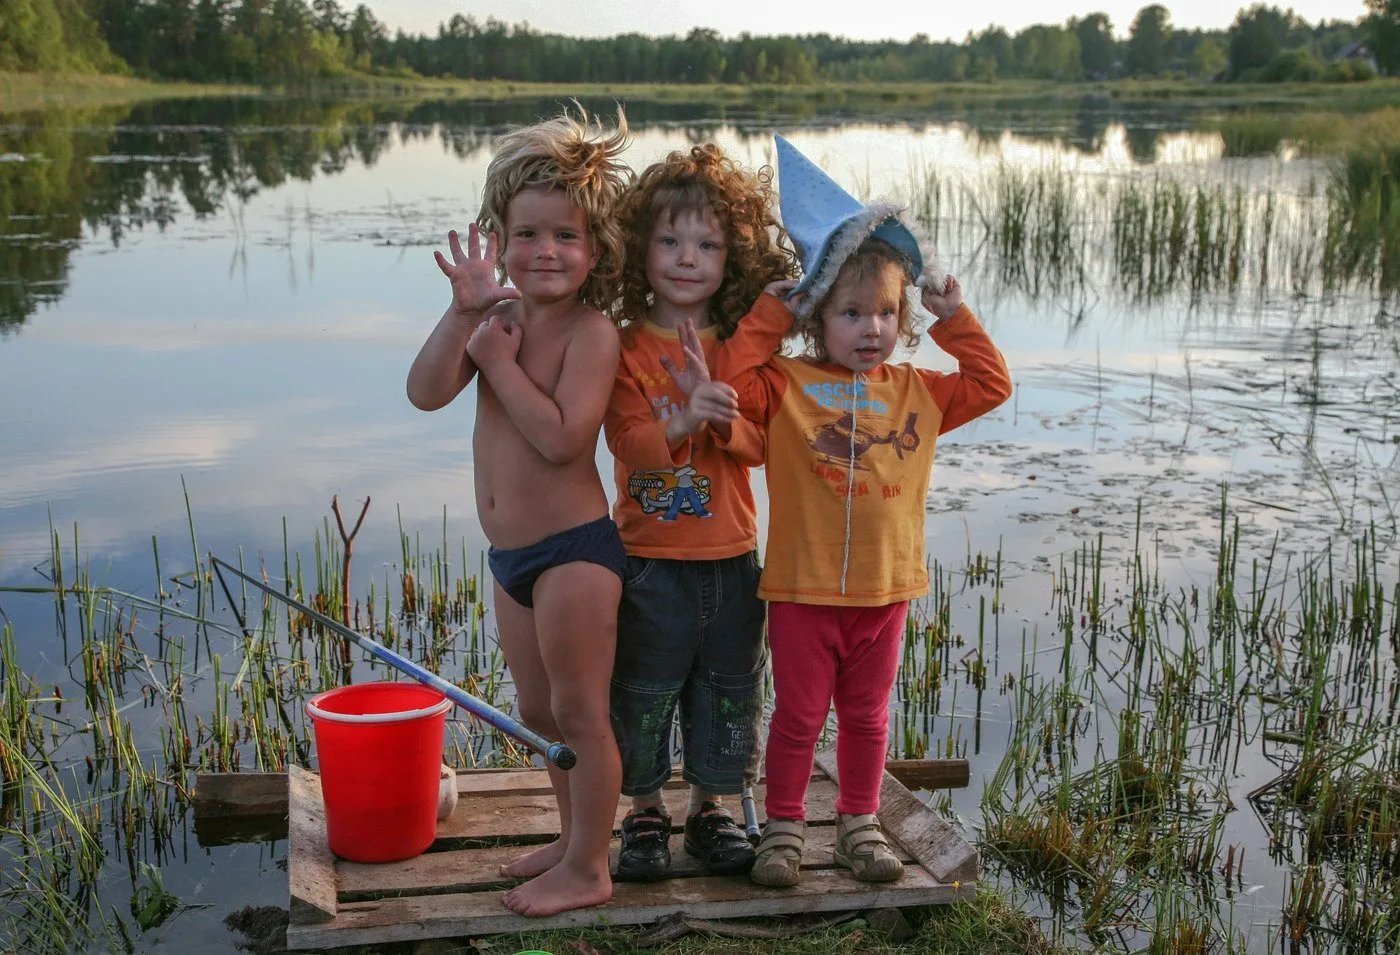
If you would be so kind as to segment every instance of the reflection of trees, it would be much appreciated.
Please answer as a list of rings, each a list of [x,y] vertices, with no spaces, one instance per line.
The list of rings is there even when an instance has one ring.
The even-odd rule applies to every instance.
[[[492,135],[510,126],[557,114],[566,101],[563,96],[526,99],[357,102],[274,99],[178,100],[85,111],[49,111],[15,118],[0,140],[0,206],[0,331],[21,324],[42,305],[56,301],[66,288],[70,254],[82,237],[83,228],[118,245],[131,230],[166,227],[181,214],[203,218],[219,213],[228,203],[242,203],[264,188],[341,172],[356,163],[372,167],[396,135],[406,140],[433,138],[464,158],[490,146]],[[790,100],[777,89],[737,104],[672,101],[629,101],[625,110],[635,130],[663,126],[680,142],[703,141],[724,123],[743,141],[767,140],[775,127],[836,131],[855,121],[923,132],[931,123],[959,124],[983,139],[995,140],[1007,131],[1091,152],[1101,147],[1103,127],[1114,121],[1127,126],[1134,156],[1151,162],[1160,133],[1189,127],[1190,116],[1152,113],[1144,124],[1135,107],[1092,98],[1058,108],[1041,100],[943,98],[935,106],[919,100],[869,99],[844,89],[827,99]],[[583,106],[606,118],[617,108],[612,98],[585,98]]]
[[[182,206],[199,219],[217,213],[230,198],[243,202],[263,188],[341,171],[354,160],[372,166],[387,142],[389,131],[369,105],[300,103],[288,101],[169,101],[87,112],[52,111],[25,116],[7,130],[2,151],[13,159],[0,165],[0,331],[23,323],[39,306],[57,300],[66,287],[70,253],[77,245],[84,225],[118,245],[130,230],[170,225]]]
[[[11,126],[0,145],[0,199],[0,331],[21,323],[41,305],[58,300],[66,287],[69,253],[79,239],[88,188],[84,174],[89,171],[86,154],[75,146],[74,137],[64,129],[42,124]],[[64,125],[111,122],[112,116],[90,113],[66,118]]]

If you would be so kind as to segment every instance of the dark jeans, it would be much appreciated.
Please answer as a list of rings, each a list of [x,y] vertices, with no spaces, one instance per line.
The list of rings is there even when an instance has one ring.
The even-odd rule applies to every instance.
[[[690,561],[628,557],[618,621],[617,648],[611,691],[611,718],[622,761],[622,793],[632,796],[658,791],[670,775],[674,715],[679,706],[685,780],[714,794],[734,794],[757,779],[766,651],[764,636],[765,606],[756,594],[760,570],[755,551],[729,559]]]

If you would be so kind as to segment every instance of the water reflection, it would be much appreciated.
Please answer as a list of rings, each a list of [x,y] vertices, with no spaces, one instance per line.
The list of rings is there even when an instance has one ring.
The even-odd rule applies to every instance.
[[[205,219],[244,205],[263,190],[375,166],[387,152],[415,141],[436,141],[460,159],[478,158],[497,130],[558,111],[561,100],[330,102],[242,98],[223,100],[175,100],[75,112],[53,111],[17,116],[0,128],[0,309],[0,330],[13,330],[43,306],[55,303],[68,288],[71,254],[84,240],[119,246],[135,232],[166,229],[181,217]],[[1187,109],[1129,108],[1091,97],[1061,108],[1007,101],[942,101],[934,108],[913,104],[849,101],[784,103],[776,99],[735,108],[721,104],[628,102],[629,118],[638,131],[665,130],[668,142],[710,140],[721,126],[749,150],[765,154],[773,127],[798,128],[808,135],[844,130],[856,115],[903,138],[926,139],[934,131],[960,130],[970,145],[966,154],[984,162],[989,151],[1016,162],[1024,145],[1058,154],[1121,155],[1129,162],[1163,161],[1161,141],[1189,130],[1195,118]],[[611,113],[613,102],[585,101],[592,111]]]

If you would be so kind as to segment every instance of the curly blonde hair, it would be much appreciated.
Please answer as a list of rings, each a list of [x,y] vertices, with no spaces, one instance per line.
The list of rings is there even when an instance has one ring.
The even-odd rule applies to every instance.
[[[624,112],[619,105],[616,126],[610,133],[575,100],[578,120],[566,110],[555,118],[516,129],[502,137],[488,166],[477,224],[482,230],[498,234],[498,263],[503,261],[507,240],[506,219],[509,202],[526,187],[540,186],[565,188],[570,202],[583,211],[599,259],[577,294],[580,301],[607,313],[616,299],[625,248],[624,235],[616,217],[616,205],[632,180],[631,171],[616,158],[631,140]],[[503,265],[497,264],[501,278],[505,276]]]
[[[712,214],[726,235],[727,253],[722,284],[710,301],[710,317],[723,339],[729,336],[767,284],[796,276],[797,263],[786,236],[773,213],[775,198],[771,171],[765,168],[756,174],[741,169],[714,144],[707,143],[672,152],[646,169],[623,198],[618,217],[627,239],[618,314],[630,322],[643,319],[655,298],[645,273],[652,230],[658,222],[672,222],[682,214]]]
[[[881,239],[867,237],[842,263],[827,290],[820,299],[799,310],[794,325],[806,345],[806,353],[819,361],[829,361],[830,357],[825,347],[823,311],[844,283],[858,283],[879,277],[889,267],[899,271],[902,286],[898,309],[898,342],[908,347],[917,346],[919,339],[907,281],[910,270],[909,258]]]

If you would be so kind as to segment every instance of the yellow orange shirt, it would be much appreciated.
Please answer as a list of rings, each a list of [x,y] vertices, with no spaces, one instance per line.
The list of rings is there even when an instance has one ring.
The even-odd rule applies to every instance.
[[[620,329],[622,347],[604,427],[607,444],[613,454],[617,499],[612,512],[629,556],[692,560],[713,560],[737,556],[755,549],[757,542],[754,500],[749,478],[749,467],[763,462],[762,431],[741,416],[726,440],[707,427],[673,451],[665,435],[667,420],[685,407],[686,397],[661,364],[661,356],[666,353],[678,367],[686,364],[677,333],[645,321],[633,321]],[[698,330],[708,365],[713,370],[720,344],[715,327]]]
[[[766,461],[770,508],[768,542],[759,593],[764,599],[813,604],[878,606],[913,598],[928,592],[924,539],[925,507],[937,437],[999,406],[1012,392],[1005,361],[967,305],[929,329],[934,342],[958,360],[959,371],[946,373],[887,362],[863,376],[840,365],[774,354],[793,321],[784,304],[765,293],[719,353],[717,375],[738,390],[742,415],[767,428]]]

